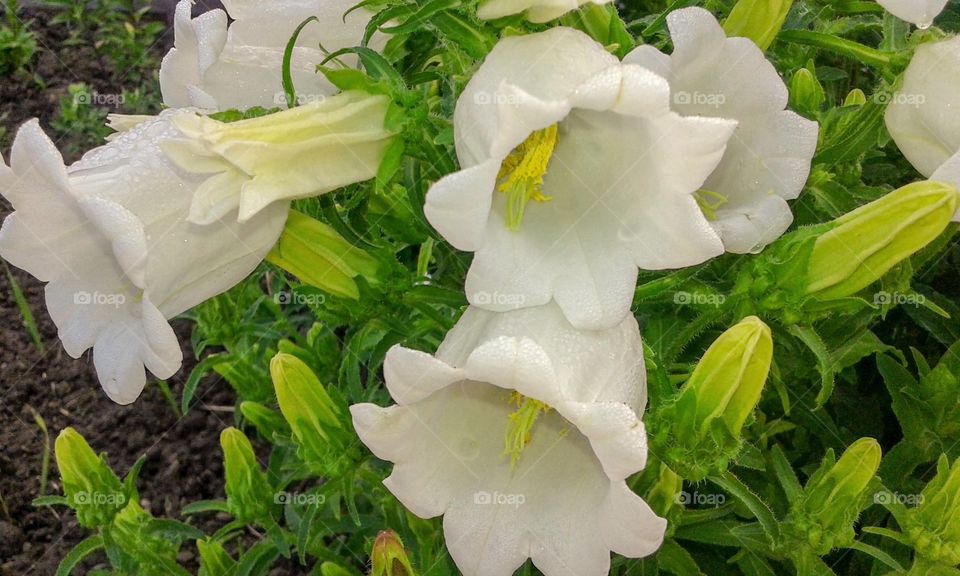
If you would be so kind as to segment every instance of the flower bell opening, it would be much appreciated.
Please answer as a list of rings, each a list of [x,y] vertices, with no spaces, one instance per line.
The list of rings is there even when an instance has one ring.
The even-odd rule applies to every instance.
[[[515,411],[508,416],[508,425],[505,437],[505,455],[510,455],[512,467],[516,465],[526,445],[531,441],[533,428],[541,414],[545,414],[551,410],[549,406],[541,401],[526,397],[517,392],[512,392],[508,403],[517,407]]]
[[[497,190],[507,196],[506,221],[509,230],[518,230],[523,218],[526,206],[532,200],[538,202],[549,202],[553,198],[542,193],[543,182],[558,141],[558,125],[555,124],[547,128],[533,132],[527,139],[513,150],[504,161],[499,172]]]

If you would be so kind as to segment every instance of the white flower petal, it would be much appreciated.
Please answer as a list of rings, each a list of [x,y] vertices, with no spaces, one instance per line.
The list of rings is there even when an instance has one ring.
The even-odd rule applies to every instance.
[[[161,89],[164,102],[167,106],[175,108],[185,108],[195,105],[195,99],[191,94],[191,87],[199,86],[206,71],[216,60],[217,55],[223,50],[227,39],[227,15],[221,10],[211,10],[192,20],[192,0],[181,0],[176,7],[174,22],[176,44],[163,59],[159,73]]]
[[[422,400],[438,390],[464,379],[462,371],[455,369],[431,355],[424,352],[412,350],[395,345],[388,352],[383,365],[385,379],[391,396],[401,406]]]
[[[224,1],[228,13],[217,9],[191,20],[191,0],[181,0],[177,7],[175,26],[175,46],[165,58],[161,67],[161,84],[166,105],[179,108],[188,107],[210,110],[287,107],[282,81],[283,56],[286,45],[300,23],[313,15],[320,19],[305,26],[298,38],[291,62],[291,71],[298,96],[304,101],[316,102],[337,91],[316,68],[326,57],[321,45],[330,52],[360,44],[372,13],[360,8],[343,17],[356,4],[351,0],[274,0],[270,2],[243,0]],[[369,46],[375,50],[381,49],[387,39],[378,33],[371,40]],[[356,58],[348,56],[343,59],[349,66],[356,62]],[[227,27],[227,14],[232,23]]]
[[[585,34],[569,28],[557,27],[542,33],[504,38],[493,49],[471,79],[457,103],[454,120],[458,156],[464,168],[469,168],[492,158],[495,150],[504,156],[533,131],[548,126],[541,119],[533,125],[527,125],[528,109],[518,99],[541,102],[543,106],[566,102],[584,82],[602,71],[618,64],[617,59]],[[505,131],[518,132],[520,137],[506,138],[501,134]],[[509,117],[501,121],[500,115],[508,113]],[[501,146],[514,142],[504,151]]]
[[[737,253],[757,252],[786,231],[793,219],[788,203],[776,199],[794,199],[800,194],[808,177],[818,138],[818,125],[784,109],[788,99],[787,88],[774,67],[752,41],[742,38],[728,38],[712,14],[700,8],[688,8],[672,12],[667,19],[675,49],[669,58],[650,46],[641,46],[627,56],[623,62],[645,66],[668,79],[671,87],[673,109],[686,116],[728,118],[738,121],[738,127],[726,149],[722,161],[703,186],[704,190],[724,196],[725,200],[717,211],[714,227],[721,236],[726,250]]]
[[[923,28],[929,27],[937,16],[941,13],[947,4],[947,0],[878,0],[878,3],[891,13],[901,19],[914,24]]]
[[[145,367],[138,347],[135,343],[138,337],[137,330],[121,322],[113,322],[104,331],[100,333],[94,346],[94,363],[100,383],[109,398],[118,404],[125,405],[133,403],[143,391],[146,380]]]
[[[939,42],[924,44],[918,48],[904,75],[901,88],[889,104],[885,117],[888,130],[899,148],[916,169],[926,177],[930,177],[938,168],[960,150],[960,115],[956,114],[960,106],[960,91],[956,90],[960,82],[960,36]]]
[[[528,20],[535,23],[545,23],[560,17],[569,12],[575,10],[586,3],[605,4],[612,0],[484,0],[478,8],[478,17],[488,20],[500,18],[516,14],[525,13]]]
[[[930,180],[948,183],[959,189],[960,189],[960,152],[953,156],[938,169],[933,174],[930,178]],[[960,211],[959,209],[953,220],[960,223]]]

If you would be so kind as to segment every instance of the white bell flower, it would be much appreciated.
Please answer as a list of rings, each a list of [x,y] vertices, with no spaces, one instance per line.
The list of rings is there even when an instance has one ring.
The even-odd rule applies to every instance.
[[[887,109],[885,119],[889,133],[908,161],[925,177],[960,187],[960,117],[956,112],[960,107],[960,49],[960,37],[954,37],[943,41],[920,45],[905,72],[900,90],[892,97]]]
[[[145,368],[161,379],[169,378],[182,366],[181,345],[167,320],[228,289],[248,276],[275,244],[284,226],[289,205],[278,204],[242,226],[235,216],[202,228],[185,221],[193,194],[203,180],[177,170],[160,151],[159,142],[179,134],[171,122],[177,113],[168,112],[117,135],[111,142],[88,153],[67,169],[59,152],[34,119],[19,130],[12,149],[10,167],[0,162],[0,192],[15,208],[0,228],[0,256],[46,283],[46,304],[67,353],[76,359],[93,346],[93,361],[100,381],[108,396],[117,403],[129,404],[139,396],[146,382]]]
[[[425,210],[429,222],[458,249],[476,252],[465,286],[470,303],[495,311],[542,305],[554,298],[574,325],[585,330],[616,326],[628,312],[636,284],[637,268],[665,269],[696,265],[723,253],[723,243],[699,208],[696,193],[720,161],[737,122],[729,119],[684,117],[670,109],[670,87],[665,79],[636,64],[623,64],[587,35],[569,28],[559,27],[542,33],[505,38],[495,47],[464,90],[455,110],[455,141],[462,170],[439,180],[428,193]]]
[[[918,47],[904,74],[900,89],[891,99],[886,112],[885,120],[889,132],[903,154],[920,173],[928,178],[960,149],[960,116],[955,112],[960,105],[960,93],[957,89],[960,84],[960,37],[954,37],[943,41],[924,44]]]
[[[661,545],[667,523],[626,486],[625,479],[645,467],[647,450],[645,429],[640,419],[647,399],[642,345],[636,321],[631,315],[606,331],[575,330],[555,304],[500,314],[470,307],[434,355],[398,347],[389,350],[384,366],[386,385],[396,405],[386,408],[364,403],[351,407],[355,430],[376,456],[396,464],[384,484],[412,512],[423,519],[442,515],[446,545],[461,572],[467,576],[509,576],[529,558],[547,576],[603,576],[609,572],[611,551],[634,558],[651,554]]]
[[[787,110],[788,90],[778,73],[754,42],[745,38],[727,38],[723,29],[711,13],[701,8],[686,8],[670,13],[667,20],[674,46],[673,55],[667,56],[651,46],[640,46],[625,58],[624,62],[642,65],[667,79],[671,84],[673,109],[683,115],[726,118],[738,121],[738,126],[720,164],[703,185],[701,201],[727,251],[737,253],[755,253],[783,234],[794,220],[788,201],[798,197],[808,179],[818,137],[818,124]]]
[[[189,220],[198,224],[209,224],[239,210],[238,218],[243,223],[274,203],[319,195],[375,176],[393,135],[384,125],[390,101],[386,96],[355,91],[342,93],[324,100],[255,118],[227,123],[197,114],[180,114],[173,120],[185,137],[166,142],[162,148],[180,168],[208,177],[194,195]]]
[[[544,23],[558,18],[588,3],[601,4],[608,4],[613,0],[483,0],[478,7],[478,16],[482,19],[495,19],[517,14],[524,13],[527,20],[536,23]]]
[[[355,0],[224,0],[225,10],[211,10],[195,18],[191,16],[192,0],[180,0],[175,13],[175,46],[165,57],[161,65],[160,79],[164,102],[169,107],[214,110],[287,107],[282,81],[283,57],[286,45],[301,22],[312,16],[318,17],[320,21],[308,24],[299,35],[291,62],[291,74],[299,96],[304,103],[322,100],[337,91],[315,68],[326,58],[321,46],[331,52],[360,44],[372,14],[363,9],[356,9],[344,18],[344,14],[356,5]],[[378,50],[383,44],[383,38],[375,35],[370,47]],[[232,22],[228,28],[228,15]]]
[[[948,0],[877,0],[879,4],[895,16],[903,20],[914,24],[922,28],[927,28],[932,25],[933,21],[944,9]]]

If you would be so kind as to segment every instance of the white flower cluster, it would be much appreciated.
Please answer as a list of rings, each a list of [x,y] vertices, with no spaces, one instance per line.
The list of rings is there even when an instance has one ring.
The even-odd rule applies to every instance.
[[[638,272],[699,265],[723,253],[756,253],[783,234],[794,220],[790,205],[806,184],[817,143],[818,125],[787,110],[788,88],[752,40],[728,37],[712,14],[690,7],[668,15],[672,54],[642,45],[620,60],[583,32],[565,27],[501,39],[472,77],[455,107],[455,143],[461,168],[432,185],[424,209],[429,222],[457,249],[476,253],[465,284],[470,306],[434,355],[398,347],[389,351],[383,372],[395,406],[356,405],[351,408],[356,432],[377,456],[396,464],[385,485],[414,513],[424,518],[443,515],[447,545],[460,570],[468,576],[506,576],[530,559],[546,576],[606,574],[612,553],[641,558],[661,546],[667,524],[625,482],[646,465],[646,377],[640,329],[630,310]],[[191,0],[182,0],[176,11],[176,45],[163,61],[160,78],[167,111],[156,117],[115,117],[116,136],[69,167],[35,120],[20,128],[8,166],[0,163],[0,191],[16,208],[0,229],[0,256],[47,283],[46,300],[66,351],[76,358],[92,347],[95,368],[107,394],[118,403],[134,402],[144,387],[146,370],[163,379],[178,371],[183,356],[169,319],[235,285],[252,272],[280,237],[291,202],[374,177],[392,136],[384,126],[389,97],[336,90],[315,68],[326,52],[358,44],[371,17],[350,0],[224,0],[225,8],[193,18]],[[960,185],[960,39],[920,46],[900,91],[925,99],[894,98],[886,117],[891,134],[920,173]],[[291,71],[302,101],[293,109],[227,124],[209,116],[221,110],[287,107],[281,74],[284,49],[294,29],[312,15],[321,23],[304,29],[293,52]],[[485,0],[478,6],[481,18],[498,18],[521,13],[534,22],[547,22],[587,2],[583,0]],[[928,26],[945,1],[879,0],[896,16]]]
[[[659,549],[667,524],[625,485],[625,479],[645,467],[647,446],[642,418],[646,403],[646,379],[640,331],[630,309],[639,269],[657,270],[697,265],[725,252],[758,252],[788,229],[793,217],[787,201],[798,196],[808,177],[818,135],[818,125],[786,110],[788,92],[777,72],[751,40],[727,37],[710,12],[690,7],[667,17],[675,51],[670,56],[644,45],[621,61],[584,33],[565,27],[501,40],[470,80],[455,109],[455,142],[462,169],[439,180],[428,193],[425,209],[429,221],[455,248],[476,253],[465,286],[471,306],[434,356],[396,346],[388,355],[383,372],[395,406],[356,405],[351,409],[357,434],[378,457],[396,463],[386,485],[413,513],[425,518],[443,515],[447,545],[461,572],[469,576],[507,576],[529,559],[547,576],[607,574],[611,552],[641,558]],[[512,2],[515,7],[533,12],[528,2]]]

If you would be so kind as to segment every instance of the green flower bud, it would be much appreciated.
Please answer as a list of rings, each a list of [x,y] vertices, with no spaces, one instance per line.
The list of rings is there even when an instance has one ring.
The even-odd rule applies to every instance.
[[[932,561],[947,566],[955,566],[960,564],[960,489],[960,459],[955,460],[951,468],[948,458],[943,454],[938,462],[937,474],[922,492],[918,507],[905,510],[902,515],[905,519],[902,526],[906,537],[919,554]]]
[[[790,107],[809,116],[815,115],[820,109],[826,99],[824,90],[814,72],[807,68],[801,68],[792,77],[790,83]]]
[[[298,455],[312,469],[324,475],[336,475],[352,462],[357,451],[352,435],[345,405],[333,399],[310,368],[296,356],[279,352],[271,361],[270,368],[281,412],[290,426],[293,437],[299,448]]]
[[[690,434],[705,437],[715,421],[721,421],[732,437],[739,437],[744,423],[758,402],[769,371],[772,359],[772,339],[769,327],[756,317],[751,316],[724,332],[708,349],[681,391],[677,401],[684,409],[683,428]]]
[[[860,88],[855,89],[848,93],[843,105],[844,107],[857,106],[862,106],[867,103],[867,99],[865,94]]]
[[[693,482],[701,480],[711,472],[725,469],[729,461],[739,453],[742,428],[759,401],[772,361],[772,339],[769,327],[756,317],[750,316],[726,331],[710,346],[673,402],[668,404],[658,415],[660,421],[654,441],[662,446],[668,464],[685,478]]]
[[[55,441],[55,455],[68,505],[76,512],[79,524],[85,528],[94,529],[109,525],[120,510],[126,506],[130,495],[126,493],[120,480],[109,467],[102,456],[97,456],[82,436],[72,428],[65,428]]]
[[[761,50],[765,51],[772,44],[782,27],[794,0],[739,0],[734,7],[723,26],[728,37],[745,37],[754,41]]]
[[[786,523],[786,533],[794,538],[788,545],[791,549],[798,542],[821,557],[834,548],[851,545],[856,537],[853,526],[861,511],[869,505],[877,483],[875,476],[881,460],[881,449],[877,441],[871,438],[862,438],[850,446],[836,463],[830,451],[817,472],[810,477],[800,498],[794,502]]]
[[[369,280],[375,280],[378,264],[374,258],[359,248],[352,245],[330,226],[296,211],[291,211],[284,230],[277,244],[267,257],[267,261],[294,275],[303,283],[338,296],[357,299],[359,292],[354,278],[361,274]]]
[[[819,300],[841,299],[853,295],[876,281],[892,268],[927,245],[943,232],[956,212],[958,201],[957,189],[945,183],[926,181],[908,185],[833,221],[828,231],[818,237],[813,247],[807,273],[807,293]]]
[[[906,186],[830,222],[802,228],[784,236],[751,261],[738,278],[732,298],[739,303],[739,312],[749,314],[761,309],[766,314],[778,314],[784,324],[811,323],[824,314],[837,309],[857,311],[873,304],[865,300],[852,297],[936,239],[949,225],[960,199],[956,189],[945,183],[926,181]]]
[[[371,576],[413,576],[414,572],[407,555],[402,541],[395,532],[388,530],[379,533],[374,542],[371,554]]]
[[[227,501],[229,510],[234,517],[244,523],[270,524],[271,513],[274,500],[274,494],[266,475],[262,470],[256,458],[251,444],[243,432],[231,427],[222,432],[220,441],[224,456]]]

